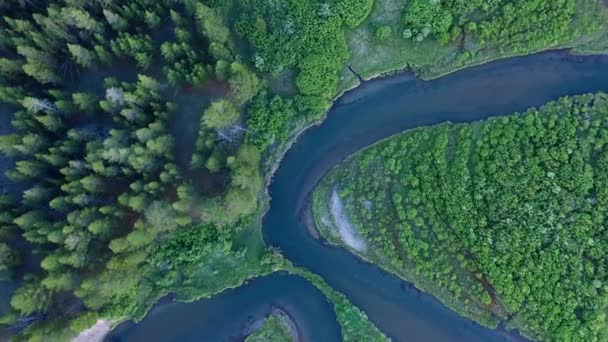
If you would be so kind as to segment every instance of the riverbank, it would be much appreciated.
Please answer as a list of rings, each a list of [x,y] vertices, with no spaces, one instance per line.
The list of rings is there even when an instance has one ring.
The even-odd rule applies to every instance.
[[[267,317],[276,318],[279,330],[285,331],[285,335],[291,340],[290,331],[303,341],[341,341],[341,332],[332,306],[321,291],[303,277],[285,272],[276,272],[270,275],[251,279],[237,289],[230,289],[210,298],[188,303],[174,302],[153,308],[145,319],[138,324],[130,323],[123,324],[110,334],[108,341],[137,341],[163,340],[241,341],[261,327]],[[289,328],[282,322],[278,321],[279,314],[283,314],[281,319],[290,319]]]
[[[394,337],[409,338],[419,333],[447,337],[440,332],[466,331],[464,336],[489,336],[484,341],[491,341],[496,335],[472,325],[471,321],[460,319],[429,296],[411,291],[408,284],[359,260],[356,256],[341,249],[325,247],[322,243],[308,241],[305,231],[300,232],[295,214],[301,212],[298,203],[305,203],[311,179],[320,179],[325,169],[357,149],[409,127],[451,120],[468,120],[491,112],[512,111],[554,98],[555,93],[564,94],[572,92],[572,87],[586,91],[603,88],[604,61],[600,58],[589,58],[582,60],[561,57],[553,53],[497,63],[437,81],[431,86],[409,77],[378,81],[382,96],[374,92],[361,97],[359,93],[352,93],[357,100],[352,102],[352,97],[346,97],[344,103],[334,106],[334,112],[323,126],[311,131],[292,149],[273,179],[273,209],[266,214],[264,221],[264,238],[268,244],[280,247],[286,256],[323,277],[318,279],[348,295],[349,301],[364,309],[377,325]],[[383,105],[387,103],[406,103],[411,106],[411,114],[406,115]],[[480,95],[479,99],[463,98],[461,92]],[[496,100],[485,94],[503,93],[503,98]],[[374,109],[375,116],[369,117],[369,109]],[[329,298],[334,303],[340,299]],[[336,267],[344,272],[336,272]]]
[[[331,207],[330,197],[338,186],[345,194],[350,216],[358,230],[378,253],[359,253],[364,258],[410,281],[459,312],[478,306],[479,311],[491,314],[509,327],[523,330],[527,336],[551,340],[584,331],[593,339],[605,335],[604,308],[593,305],[574,308],[564,303],[556,303],[537,293],[561,293],[560,297],[572,295],[575,302],[583,303],[594,300],[596,295],[580,294],[576,289],[604,282],[603,278],[564,274],[562,270],[580,266],[581,261],[565,247],[535,243],[545,238],[545,217],[573,209],[565,208],[563,203],[588,203],[589,207],[576,209],[602,216],[603,208],[587,200],[588,192],[593,193],[602,187],[604,167],[588,161],[605,152],[575,151],[566,147],[576,144],[593,145],[595,134],[588,136],[585,132],[590,127],[580,124],[593,120],[600,136],[605,127],[606,94],[601,92],[562,98],[506,118],[491,118],[464,124],[442,124],[410,130],[381,140],[356,152],[332,169],[318,186],[314,197],[315,221],[339,246],[348,244],[337,239],[339,230],[326,219]],[[581,192],[562,191],[564,184],[576,184],[585,180],[568,171],[579,161],[588,168],[586,172],[594,174],[594,180]],[[557,242],[572,230],[573,221],[564,213],[559,219],[553,237]],[[554,163],[548,168],[544,156],[562,149],[572,156]],[[587,233],[565,244],[585,245],[597,229],[588,221]],[[535,148],[543,150],[540,156],[529,151],[514,155],[504,155],[504,150],[517,151],[530,145],[533,139]],[[518,131],[517,139],[495,141],[496,133]],[[530,169],[539,164],[534,174],[518,175],[520,164]],[[546,257],[551,249],[561,249],[558,254],[565,257],[558,261]],[[548,273],[561,284],[554,286],[535,279],[546,279]],[[577,318],[589,315],[602,317],[593,323]],[[556,324],[572,328],[555,330],[551,325],[552,321],[562,322]],[[525,293],[531,283],[541,285],[532,293]],[[534,280],[524,277],[521,272],[535,274]],[[522,255],[531,255],[534,261],[518,258]],[[558,316],[538,313],[543,312],[562,312]],[[493,199],[494,190],[502,195]],[[373,199],[374,209],[366,204]],[[496,259],[506,260],[495,266]],[[537,137],[552,139],[549,143]],[[550,148],[538,147],[548,143]],[[488,220],[476,221],[479,216]],[[539,121],[531,125],[531,118]],[[586,314],[577,314],[582,309]]]
[[[302,341],[301,334],[296,322],[286,309],[274,305],[273,304],[271,314],[263,319],[258,320],[244,332],[246,342],[298,342]]]
[[[332,205],[334,194],[343,180],[339,171],[347,165],[352,170],[350,166],[357,164],[358,156],[389,140],[395,136],[389,136],[377,142],[358,151],[333,167],[316,186],[312,195],[312,202],[311,211],[312,221],[322,239],[334,245],[349,249],[363,259],[393,274],[410,283],[418,290],[433,295],[449,308],[457,313],[491,329],[497,329],[502,322],[508,318],[508,314],[505,312],[498,314],[487,310],[481,305],[472,300],[467,304],[456,298],[447,291],[439,286],[430,279],[426,278],[417,272],[413,263],[408,263],[400,267],[391,263],[387,257],[381,254],[373,243],[364,239],[369,248],[364,251],[358,250],[345,241],[340,233],[340,228],[332,218]],[[356,222],[353,227],[358,235],[361,235],[361,231]],[[369,199],[357,199],[365,201],[372,201]],[[373,206],[379,204],[371,202]],[[353,199],[349,198],[350,203]]]
[[[339,89],[352,89],[354,83],[361,79],[367,80],[405,70],[413,70],[421,79],[428,80],[434,79],[462,69],[500,59],[523,56],[550,50],[572,49],[581,54],[595,54],[608,52],[608,30],[606,22],[608,12],[601,0],[595,1],[576,0],[576,10],[568,29],[571,32],[560,40],[532,46],[526,49],[517,49],[496,45],[480,46],[476,38],[466,34],[464,28],[457,38],[446,44],[441,44],[435,39],[427,38],[419,42],[402,37],[402,33],[405,28],[402,21],[402,16],[406,3],[394,0],[377,0],[370,15],[362,25],[347,32],[347,41],[352,55],[343,71]],[[374,29],[380,26],[390,27],[392,33],[383,41],[374,36]],[[592,22],[596,23],[595,32],[582,32],[581,28]],[[509,43],[508,39],[504,43]]]
[[[101,342],[105,337],[111,330],[112,326],[111,322],[103,319],[99,319],[92,327],[81,332],[71,342]]]
[[[342,341],[346,342],[350,341],[355,342],[361,341],[378,342],[386,342],[391,340],[373,324],[363,311],[354,305],[342,294],[331,287],[319,276],[303,268],[295,266],[287,261],[285,268],[289,273],[299,275],[307,279],[315,286],[323,292],[326,297],[332,304],[338,320],[342,329]]]

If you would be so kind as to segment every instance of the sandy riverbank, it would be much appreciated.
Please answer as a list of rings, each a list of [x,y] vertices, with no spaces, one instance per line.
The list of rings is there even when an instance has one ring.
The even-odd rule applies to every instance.
[[[353,226],[348,217],[345,207],[340,198],[336,188],[333,188],[330,201],[330,211],[337,227],[341,238],[345,244],[359,252],[364,252],[366,249],[366,243],[359,235]]]
[[[107,320],[99,319],[92,327],[83,331],[71,341],[73,342],[99,342],[103,341],[104,337],[110,332],[111,328],[111,323]]]

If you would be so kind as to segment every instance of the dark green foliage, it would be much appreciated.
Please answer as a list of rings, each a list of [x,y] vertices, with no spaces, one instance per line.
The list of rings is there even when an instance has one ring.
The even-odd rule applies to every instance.
[[[415,130],[387,140],[361,152],[330,178],[339,181],[340,195],[345,199],[353,221],[362,234],[394,269],[403,270],[430,280],[469,308],[477,307],[504,319],[513,314],[519,327],[536,337],[549,340],[606,340],[607,335],[605,311],[608,306],[608,274],[605,267],[608,237],[605,225],[607,215],[608,149],[608,95],[598,94],[563,98],[538,110],[532,109],[523,114],[463,125],[448,124]]]
[[[296,116],[296,110],[292,99],[286,99],[276,95],[272,97],[265,92],[263,92],[254,99],[249,110],[249,116],[247,125],[251,133],[248,137],[249,140],[258,146],[262,150],[269,144],[274,142],[283,143],[287,140],[290,129]]]
[[[0,279],[8,278],[10,276],[11,272],[20,262],[20,258],[16,250],[15,250],[8,245],[4,243],[0,243]]]
[[[377,40],[383,41],[389,38],[392,34],[392,29],[390,26],[386,25],[382,25],[375,28],[374,34]]]

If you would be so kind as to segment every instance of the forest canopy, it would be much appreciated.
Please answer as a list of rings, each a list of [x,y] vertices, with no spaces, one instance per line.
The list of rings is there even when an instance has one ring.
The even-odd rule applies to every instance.
[[[608,201],[608,95],[600,93],[564,98],[528,112],[466,124],[446,124],[413,130],[383,141],[359,152],[329,175],[315,193],[316,203],[336,186],[345,203],[351,219],[361,234],[372,246],[369,257],[398,273],[429,280],[461,305],[465,311],[479,308],[534,337],[546,340],[607,340],[608,277],[607,268],[608,231],[606,225]]]
[[[267,200],[263,187],[274,164],[297,132],[322,118],[341,88],[340,82],[351,58],[346,34],[368,20],[378,1],[370,0],[253,0],[231,1],[207,0],[34,0],[0,1],[0,109],[10,117],[10,125],[0,137],[0,151],[7,181],[0,197],[0,279],[12,278],[19,286],[10,300],[11,310],[0,319],[0,324],[13,327],[21,340],[68,339],[100,318],[118,321],[141,317],[158,297],[171,291],[190,299],[219,292],[250,277],[273,271],[281,259],[263,244],[258,225]],[[535,0],[468,1],[410,0],[401,14],[399,32],[391,25],[374,25],[373,37],[385,43],[397,34],[420,42],[430,35],[445,43],[463,39],[462,44],[495,45],[520,51],[553,46],[582,32],[572,30],[577,4],[596,0],[563,0],[551,2]],[[529,273],[499,283],[501,267],[513,260],[495,260],[476,234],[470,244],[479,244],[477,274],[484,274],[504,297],[505,308],[528,320],[531,332],[546,332],[529,317],[548,309],[565,336],[577,327],[593,336],[601,315],[571,297],[563,298],[571,306],[578,302],[574,315],[561,315],[555,310],[513,294],[513,283]],[[594,236],[589,260],[578,273],[594,273],[593,287],[580,287],[582,292],[602,295],[604,287],[596,256],[599,243]],[[444,257],[416,266],[444,286],[451,269]],[[492,298],[473,277],[470,299],[486,305]],[[602,95],[585,104],[578,98],[568,110],[601,111]],[[588,189],[596,164],[571,171],[584,174],[581,191]],[[585,227],[599,217],[576,212],[568,216]],[[431,218],[409,208],[404,215],[421,224]],[[592,20],[581,23],[581,31],[594,32],[600,27]],[[564,195],[571,184],[563,184],[554,199]],[[552,223],[563,217],[545,214],[541,217]],[[420,243],[416,253],[424,253],[432,247]],[[577,231],[568,244],[586,234],[587,230]],[[452,282],[449,289],[457,295],[461,292]],[[452,146],[441,139],[435,147]],[[468,261],[463,268],[470,271],[475,265]],[[345,299],[341,305],[344,310],[352,310]],[[603,147],[599,137],[591,145]],[[404,193],[393,201],[407,201]],[[437,239],[450,241],[446,232]],[[531,282],[525,292],[535,290]],[[387,165],[399,165],[397,158]],[[487,166],[494,172],[501,167]]]
[[[235,262],[244,258],[244,248],[233,245],[233,238],[258,210],[258,195],[262,188],[259,148],[245,142],[247,106],[265,84],[235,48],[233,31],[225,20],[224,8],[201,1],[63,1],[36,6],[30,2],[0,3],[0,100],[12,114],[13,133],[0,136],[1,152],[15,163],[5,174],[20,189],[2,194],[0,222],[0,276],[16,276],[21,284],[10,301],[13,310],[2,318],[2,323],[28,327],[18,338],[35,339],[44,336],[62,339],[98,316],[118,320],[140,316],[160,294],[189,281],[194,265],[209,267],[222,258]],[[194,93],[199,93],[194,105],[200,116],[198,134],[189,143],[173,122],[180,121],[180,112],[191,110],[183,103]],[[176,151],[192,143],[190,163],[178,163]],[[249,276],[268,268],[256,259],[259,265],[232,274],[236,277]],[[24,258],[39,266],[29,266],[12,273]]]
[[[12,166],[5,172],[13,190],[5,189],[0,200],[0,277],[11,277],[20,284],[11,299],[11,310],[0,322],[20,332],[16,339],[67,339],[102,317],[113,322],[141,317],[158,297],[172,290],[190,298],[223,290],[257,274],[270,272],[279,261],[264,245],[257,227],[264,173],[295,131],[324,114],[335,94],[339,74],[349,56],[343,30],[360,24],[370,12],[374,0],[291,1],[275,6],[267,1],[164,0],[104,1],[56,0],[41,4],[34,1],[0,2],[0,101],[11,118],[12,130],[0,137],[0,151]],[[296,87],[291,91],[269,86],[269,81],[286,75]]]

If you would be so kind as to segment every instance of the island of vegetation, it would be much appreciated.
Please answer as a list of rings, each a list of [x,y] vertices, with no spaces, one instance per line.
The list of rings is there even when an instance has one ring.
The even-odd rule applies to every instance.
[[[600,0],[564,0],[552,2],[538,0],[460,1],[413,0],[406,3],[396,0],[233,0],[49,0],[0,1],[0,99],[2,114],[11,116],[11,133],[0,135],[0,153],[11,163],[0,199],[0,278],[12,278],[20,284],[11,300],[11,309],[0,321],[14,330],[16,340],[66,339],[101,322],[113,325],[127,319],[141,319],[156,300],[170,291],[180,300],[194,300],[241,284],[246,279],[283,269],[303,273],[333,301],[344,338],[357,340],[363,331],[381,340],[382,334],[346,298],[303,269],[295,271],[278,253],[265,246],[260,233],[261,217],[269,205],[265,188],[282,154],[305,127],[321,122],[333,99],[360,80],[409,66],[429,77],[494,58],[560,47],[574,47],[588,52],[606,49],[606,12]]]
[[[279,308],[273,307],[272,314],[265,318],[261,326],[244,340],[247,342],[296,342],[300,341],[297,328],[294,321],[290,318],[286,312]]]
[[[602,341],[608,339],[608,273],[606,269],[608,241],[606,222],[608,213],[608,94],[600,93],[564,98],[524,113],[467,124],[444,124],[412,130],[384,140],[357,152],[327,175],[313,194],[313,208],[316,225],[328,240],[347,246],[364,257],[413,282],[459,312],[493,328],[504,321],[508,328],[517,328],[532,338],[553,341]]]

